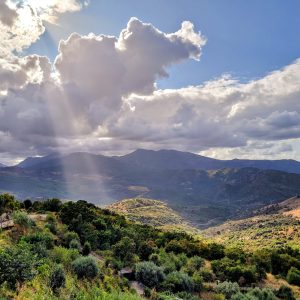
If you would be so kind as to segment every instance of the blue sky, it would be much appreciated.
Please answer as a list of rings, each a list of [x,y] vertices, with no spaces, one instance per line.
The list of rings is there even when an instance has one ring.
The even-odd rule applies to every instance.
[[[159,81],[159,88],[175,88],[198,84],[218,77],[227,72],[242,82],[261,77],[270,72],[291,63],[300,56],[300,40],[299,36],[300,20],[299,16],[300,6],[300,1],[296,0],[283,1],[271,0],[253,0],[249,1],[233,0],[229,1],[219,0],[176,1],[168,0],[157,0],[147,1],[133,0],[129,1],[119,0],[104,1],[100,0],[91,0],[89,5],[79,12],[64,14],[58,21],[59,25],[46,24],[46,33],[25,52],[30,53],[44,54],[53,59],[57,53],[58,40],[67,38],[73,31],[83,34],[89,33],[117,35],[125,27],[130,17],[134,16],[145,22],[151,23],[159,29],[165,32],[173,32],[177,30],[183,20],[188,20],[194,23],[196,30],[201,31],[208,41],[205,47],[200,61],[186,61],[169,69],[170,77]]]

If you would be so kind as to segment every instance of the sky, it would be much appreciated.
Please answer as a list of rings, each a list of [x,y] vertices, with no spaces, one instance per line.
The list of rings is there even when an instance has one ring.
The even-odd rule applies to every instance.
[[[94,0],[87,1],[71,0],[28,0],[24,1],[0,0],[0,163],[12,164],[28,156],[46,155],[53,152],[68,153],[78,151],[116,155],[127,153],[138,148],[155,149],[174,149],[193,152],[222,159],[240,158],[259,159],[300,159],[300,19],[298,15],[300,4],[298,0],[281,1],[267,0],[242,1],[238,0],[138,1],[114,0],[110,1]]]

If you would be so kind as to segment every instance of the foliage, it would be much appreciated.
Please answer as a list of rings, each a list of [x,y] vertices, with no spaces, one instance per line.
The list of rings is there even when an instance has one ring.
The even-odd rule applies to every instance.
[[[16,288],[16,284],[21,284],[27,280],[31,280],[36,273],[35,268],[38,264],[36,257],[31,253],[29,248],[24,245],[20,245],[12,248],[7,248],[0,250],[0,285],[6,282],[10,288]]]
[[[87,242],[89,241],[85,242],[82,250],[82,254],[85,256],[89,255],[91,251],[91,246],[89,242]]]
[[[293,284],[299,286],[300,286],[300,271],[294,267],[291,267],[287,274],[287,279],[288,283]]]
[[[14,223],[24,228],[29,228],[35,225],[35,224],[28,216],[25,212],[21,211],[14,211],[13,216]]]
[[[238,293],[234,295],[233,294],[232,300],[275,300],[277,299],[275,295],[272,291],[272,290],[264,288],[263,289],[257,288],[256,288],[249,290],[246,294]]]
[[[72,264],[72,266],[78,278],[89,278],[91,279],[95,277],[99,274],[99,269],[95,260],[91,257],[78,257]]]
[[[225,281],[220,283],[215,287],[214,291],[218,293],[224,295],[226,299],[230,299],[235,295],[240,292],[240,289],[238,283],[234,282]]]
[[[193,279],[185,273],[177,271],[175,271],[169,274],[168,274],[164,283],[164,288],[169,290],[175,293],[178,292],[186,291],[191,292],[194,290],[195,286]]]
[[[0,215],[5,212],[12,212],[12,211],[17,209],[20,208],[20,203],[16,201],[14,196],[7,193],[5,193],[0,195]]]
[[[295,300],[295,297],[293,292],[291,288],[285,285],[282,285],[276,293],[276,296],[281,299],[290,300]]]
[[[148,287],[152,288],[158,286],[160,282],[161,282],[165,279],[165,275],[162,269],[156,265],[152,262],[140,262],[142,263],[137,263],[135,268],[135,272],[137,280],[141,282]]]
[[[64,270],[61,266],[56,266],[51,274],[50,279],[50,286],[53,291],[56,292],[61,288],[65,286],[66,278]]]

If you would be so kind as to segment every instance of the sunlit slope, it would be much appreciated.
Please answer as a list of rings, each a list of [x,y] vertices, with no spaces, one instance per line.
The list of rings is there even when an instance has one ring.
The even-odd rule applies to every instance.
[[[300,240],[300,197],[293,197],[277,204],[275,204],[266,206],[254,212],[255,215],[252,217],[234,221],[229,221],[216,227],[212,227],[204,231],[203,232],[204,236],[211,238],[216,241],[224,243],[228,245],[236,245],[252,249],[263,247],[279,247],[284,245],[299,246]]]
[[[169,229],[182,230],[186,231],[190,233],[200,233],[197,229],[193,227],[175,211],[162,202],[157,200],[142,198],[135,198],[131,199],[127,199],[120,201],[108,206],[109,209],[114,211],[125,216],[132,221],[164,229]]]

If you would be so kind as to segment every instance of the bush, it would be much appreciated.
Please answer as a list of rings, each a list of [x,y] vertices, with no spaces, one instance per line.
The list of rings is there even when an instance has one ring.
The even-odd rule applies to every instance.
[[[35,225],[35,223],[28,217],[27,213],[20,211],[15,211],[13,214],[13,219],[14,223],[24,228],[29,228]]]
[[[30,244],[34,245],[39,244],[37,245],[42,245],[47,249],[52,249],[54,245],[54,242],[52,237],[49,233],[41,232],[37,232],[23,237],[22,240]]]
[[[289,271],[288,270],[287,279],[288,283],[293,284],[299,286],[300,286],[300,271],[294,267],[291,267]]]
[[[238,283],[234,282],[231,282],[225,281],[223,282],[218,284],[215,288],[215,292],[219,294],[223,294],[224,295],[226,299],[231,299],[232,296],[240,292],[240,289]]]
[[[78,250],[76,249],[69,249],[62,247],[54,247],[54,248],[50,253],[50,255],[49,255],[52,260],[58,264],[62,264],[66,267],[70,266],[73,261],[77,259],[80,255]]]
[[[96,277],[99,273],[99,269],[95,261],[92,257],[78,257],[72,264],[72,266],[74,270],[78,277],[79,278],[92,278]]]
[[[141,282],[146,286],[150,288],[153,288],[158,286],[160,282],[164,280],[165,276],[163,270],[152,262],[143,262],[136,264],[135,270],[136,278],[136,279]]]
[[[281,299],[288,300],[295,300],[295,298],[293,292],[291,288],[285,285],[282,285],[276,293],[276,296]]]
[[[65,273],[62,267],[61,266],[57,266],[53,271],[50,277],[50,289],[51,287],[52,291],[57,292],[59,288],[64,287],[65,285],[66,280]]]
[[[82,254],[85,256],[88,256],[90,254],[91,250],[91,246],[89,242],[85,242],[82,250]]]
[[[192,278],[194,282],[194,286],[195,286],[194,288],[196,292],[200,292],[203,288],[203,279],[201,275],[199,273],[195,272],[192,277]]]
[[[45,223],[45,228],[49,229],[49,231],[53,234],[57,234],[57,229],[55,223],[47,223],[46,225]]]
[[[167,275],[167,276],[164,283],[164,288],[173,292],[174,293],[180,292],[184,291],[191,292],[193,291],[195,286],[194,283],[193,279],[185,273],[184,273],[176,271]]]
[[[71,249],[75,249],[80,250],[81,248],[80,242],[78,240],[75,239],[71,240],[71,241],[69,245],[70,250]]]
[[[272,290],[265,288],[261,289],[259,288],[255,288],[250,290],[245,294],[239,293],[238,293],[234,295],[231,299],[234,300],[275,300],[277,299]]]

